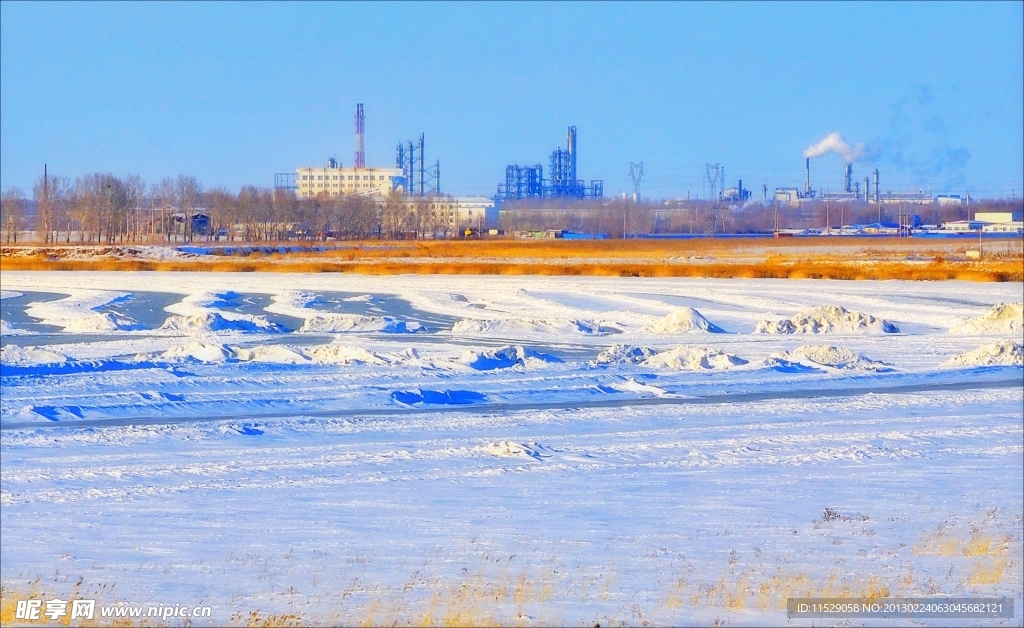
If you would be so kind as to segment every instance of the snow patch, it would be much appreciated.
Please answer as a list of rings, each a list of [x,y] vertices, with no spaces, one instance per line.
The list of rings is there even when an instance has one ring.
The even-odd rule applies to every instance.
[[[36,348],[22,348],[13,344],[9,344],[0,351],[0,364],[16,366],[29,366],[51,364],[62,364],[68,361],[67,357],[59,353]]]
[[[642,331],[661,334],[684,333],[691,332],[724,333],[724,330],[710,322],[698,311],[690,307],[680,307],[662,319],[644,327]]]
[[[240,348],[234,348],[236,359],[240,361],[248,361],[265,362],[283,364],[292,364],[307,363],[311,360],[304,355],[288,347],[281,345],[261,345],[250,349]]]
[[[887,372],[895,370],[888,364],[883,362],[871,360],[846,348],[821,345],[805,345],[787,353],[774,353],[769,356],[769,360],[776,360],[782,363],[793,363],[816,367],[823,367],[840,370],[867,370],[877,372]]]
[[[452,333],[456,335],[515,337],[536,334],[563,334],[568,333],[586,335],[604,335],[618,332],[618,329],[603,326],[593,320],[578,320],[558,321],[527,319],[493,320],[467,319],[456,322],[453,326]]]
[[[948,330],[949,334],[968,335],[1013,334],[1019,337],[1024,333],[1024,303],[1000,303],[995,305],[985,314],[969,319],[958,324]]]
[[[11,298],[14,298],[22,296],[24,294],[16,291],[6,290],[0,290],[0,300]]]
[[[522,366],[533,366],[561,362],[558,358],[518,346],[507,345],[496,349],[488,350],[465,350],[457,361],[476,370],[489,370]]]
[[[315,347],[308,352],[311,359],[315,362],[329,364],[347,364],[351,363],[381,365],[387,364],[391,361],[381,356],[363,348],[338,344],[329,344]]]
[[[644,361],[644,365],[654,367],[664,367],[676,370],[726,370],[738,365],[747,364],[747,360],[731,354],[725,353],[720,350],[693,346],[681,346],[674,349],[656,354]]]
[[[416,333],[426,330],[421,324],[388,316],[368,316],[353,314],[342,314],[319,314],[306,318],[299,332],[343,333],[352,332],[409,333]]]
[[[499,457],[526,457],[540,461],[543,457],[547,457],[550,455],[541,453],[541,448],[535,444],[529,445],[519,443],[512,441],[505,440],[503,441],[494,442],[475,448],[480,452]]]
[[[643,362],[655,355],[656,351],[651,348],[624,344],[615,344],[599,354],[596,359],[592,361],[592,365],[623,364],[638,364]]]
[[[1021,344],[1011,341],[1005,341],[983,345],[973,350],[959,354],[944,362],[942,366],[1024,366],[1024,351]]]
[[[186,344],[173,347],[162,353],[159,357],[165,360],[174,360],[191,359],[202,362],[223,362],[236,359],[237,353],[235,349],[225,344],[216,344],[199,341],[194,341]],[[148,356],[139,355],[143,358]]]
[[[206,332],[231,331],[274,333],[285,331],[281,326],[270,321],[265,316],[250,316],[242,318],[227,318],[218,312],[204,312],[190,315],[174,315],[168,318],[159,329],[163,331],[172,331],[189,333]]]
[[[776,334],[858,333],[866,334],[899,333],[899,328],[893,323],[862,312],[848,310],[841,306],[831,305],[805,310],[788,319],[762,319],[757,325],[753,333]]]
[[[64,326],[63,330],[69,332],[101,332],[130,331],[143,329],[144,328],[131,318],[123,317],[107,312],[74,319]]]

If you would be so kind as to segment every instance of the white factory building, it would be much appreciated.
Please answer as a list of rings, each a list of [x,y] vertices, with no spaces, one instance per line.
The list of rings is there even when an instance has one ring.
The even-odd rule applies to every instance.
[[[385,197],[394,189],[401,191],[404,181],[401,170],[393,168],[350,168],[338,167],[334,160],[330,160],[325,168],[300,168],[296,170],[296,193],[299,198],[312,198],[320,195],[335,196],[354,194]]]

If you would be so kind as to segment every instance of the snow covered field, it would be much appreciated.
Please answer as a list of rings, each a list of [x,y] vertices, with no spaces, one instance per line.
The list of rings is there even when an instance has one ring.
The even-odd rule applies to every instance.
[[[1024,506],[1024,321],[1021,284],[538,277],[374,276],[280,274],[5,272],[3,276],[0,514],[3,545],[0,573],[6,592],[95,598],[111,603],[212,605],[212,624],[294,614],[304,622],[571,624],[786,624],[786,597],[1007,596],[1015,599],[1016,618],[990,624],[1021,625]]]

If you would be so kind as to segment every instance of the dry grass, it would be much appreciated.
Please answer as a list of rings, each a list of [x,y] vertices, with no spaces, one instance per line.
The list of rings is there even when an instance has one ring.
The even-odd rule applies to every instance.
[[[444,260],[440,261],[361,261],[242,259],[158,261],[109,259],[87,260],[60,260],[25,256],[16,258],[0,258],[0,271],[26,270],[33,271],[174,271],[225,272],[346,273],[370,275],[419,274],[438,275],[539,275],[562,276],[652,277],[756,278],[860,280],[912,280],[933,281],[956,280],[991,282],[1024,281],[1024,268],[1020,262],[1012,260],[969,263],[938,261],[923,264],[894,261],[871,263],[829,260],[802,261],[774,260],[747,262],[643,263],[623,261],[565,263]]]
[[[917,280],[1024,281],[1024,257],[1008,243],[1003,253],[994,252],[981,261],[963,261],[956,252],[964,244],[892,239],[803,239],[553,241],[504,240],[365,243],[327,251],[305,250],[283,253],[235,248],[236,253],[159,260],[140,258],[127,247],[6,247],[0,250],[0,270],[155,271],[346,273],[373,275],[414,274],[465,275],[548,275],[630,277],[799,278],[850,280]]]

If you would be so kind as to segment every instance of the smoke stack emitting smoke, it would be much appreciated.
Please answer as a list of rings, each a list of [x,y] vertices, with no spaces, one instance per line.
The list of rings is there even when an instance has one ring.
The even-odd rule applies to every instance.
[[[805,158],[815,158],[823,155],[829,152],[834,152],[842,157],[847,164],[857,161],[862,155],[864,151],[864,143],[858,143],[855,147],[848,144],[838,132],[833,132],[828,135],[821,141],[805,149],[803,154]]]

